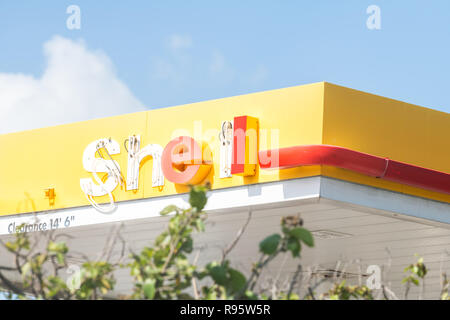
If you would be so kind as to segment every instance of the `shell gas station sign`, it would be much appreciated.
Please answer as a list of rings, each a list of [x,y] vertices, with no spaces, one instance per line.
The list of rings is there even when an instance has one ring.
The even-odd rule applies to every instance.
[[[10,215],[78,207],[90,205],[103,212],[110,212],[123,201],[166,196],[187,192],[189,184],[210,183],[213,190],[245,185],[316,176],[324,176],[439,201],[450,203],[450,118],[448,114],[326,83],[313,84],[130,114],[8,134],[0,136],[0,215]]]
[[[202,183],[209,175],[213,166],[213,159],[211,150],[208,143],[196,140],[189,136],[180,136],[170,140],[164,148],[158,144],[149,144],[141,149],[140,144],[140,135],[134,135],[127,138],[124,142],[124,147],[127,153],[127,178],[124,178],[119,163],[113,159],[112,155],[120,154],[120,144],[111,138],[104,138],[91,142],[83,152],[83,168],[94,175],[95,181],[91,178],[80,178],[80,185],[89,202],[98,210],[108,212],[114,210],[114,197],[112,193],[119,186],[125,186],[125,191],[139,190],[139,175],[141,167],[150,156],[152,160],[152,173],[151,186],[164,190],[165,180],[177,185],[193,185]],[[258,147],[258,120],[248,116],[235,117],[232,122],[228,121],[223,122],[219,133],[221,158],[220,169],[220,178],[227,178],[233,175],[254,176],[256,171]],[[108,195],[110,200],[110,205],[105,207],[99,206],[93,197],[100,197]],[[102,178],[98,177],[100,172],[107,174]]]

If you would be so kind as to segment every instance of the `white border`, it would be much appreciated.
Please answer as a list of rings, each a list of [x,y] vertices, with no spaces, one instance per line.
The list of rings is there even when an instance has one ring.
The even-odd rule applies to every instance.
[[[262,207],[266,208],[296,205],[301,202],[311,201],[315,203],[322,201],[335,201],[336,206],[347,204],[357,205],[365,208],[403,215],[409,217],[422,219],[431,223],[438,222],[450,227],[450,204],[412,196],[395,192],[326,177],[317,176],[313,177],[235,187],[210,191],[208,203],[205,209],[210,213]],[[24,223],[28,224],[33,223],[38,219],[40,223],[50,225],[50,220],[61,219],[57,228],[76,227],[154,217],[158,217],[160,211],[168,205],[176,205],[180,207],[188,207],[188,194],[180,194],[171,196],[119,202],[115,211],[111,213],[102,213],[89,206],[42,212],[35,214],[24,214],[0,217],[0,235],[11,234],[13,224],[18,226]],[[66,219],[70,222],[70,226],[63,226]]]
[[[183,208],[188,206],[188,194],[177,195],[155,198],[118,202],[116,210],[111,213],[102,213],[89,206],[42,212],[34,214],[24,214],[0,217],[0,235],[10,234],[14,232],[14,228],[23,224],[46,224],[46,229],[50,229],[50,222],[58,219],[58,229],[69,227],[75,227],[146,218],[157,217],[162,209],[169,205],[176,205]],[[300,179],[251,185],[215,190],[210,192],[205,210],[209,212],[236,210],[243,208],[249,208],[253,206],[268,206],[300,201],[319,198],[320,184],[320,176]],[[69,226],[63,225],[66,220],[70,222]]]

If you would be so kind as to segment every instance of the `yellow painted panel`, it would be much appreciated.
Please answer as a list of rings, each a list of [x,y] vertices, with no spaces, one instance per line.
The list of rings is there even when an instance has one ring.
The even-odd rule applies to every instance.
[[[406,103],[331,84],[325,83],[323,134],[323,144],[335,145],[366,153],[436,170],[450,173],[450,114],[429,109]],[[336,178],[355,182],[446,202],[450,202],[450,196],[364,176],[345,170],[334,168],[324,168],[323,174]]]

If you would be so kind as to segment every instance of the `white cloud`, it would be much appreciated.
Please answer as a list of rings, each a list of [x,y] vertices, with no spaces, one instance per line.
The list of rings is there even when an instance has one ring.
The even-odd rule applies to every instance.
[[[48,64],[41,77],[37,78],[30,75],[15,73],[0,73],[0,115],[1,119],[0,133],[11,132],[114,115],[143,110],[144,108],[141,102],[135,98],[128,88],[116,75],[112,63],[106,55],[100,52],[88,50],[82,41],[74,41],[57,36],[44,44],[44,53]]]
[[[209,68],[210,76],[214,81],[218,81],[220,83],[226,84],[231,82],[235,76],[235,72],[232,67],[227,64],[225,57],[220,51],[215,50],[212,54],[211,63],[210,61]]]
[[[165,60],[161,59],[157,59],[154,63],[154,77],[158,79],[166,80],[177,77],[177,72],[176,74],[175,66],[171,63]]]
[[[192,38],[188,35],[173,34],[165,38],[165,43],[167,44],[168,54],[163,57],[155,57],[152,62],[153,66],[153,79],[168,81],[178,85],[190,78],[191,74],[189,72],[192,66],[192,59],[189,50],[185,50],[192,47]]]
[[[221,73],[222,72],[225,70],[225,59],[223,55],[220,52],[216,51],[212,53],[212,60],[210,66],[210,72],[213,74]]]
[[[268,71],[266,67],[262,65],[259,65],[256,69],[253,74],[251,74],[248,80],[249,84],[252,85],[258,85],[262,83],[266,80],[268,79],[269,72]]]
[[[173,34],[168,39],[168,43],[170,48],[174,50],[189,48],[192,46],[192,39],[189,35],[185,35]]]
[[[159,56],[155,56],[151,58],[151,78],[157,85],[166,88],[174,88],[176,89],[188,87],[201,87],[207,90],[236,86],[253,89],[258,88],[269,78],[269,70],[263,65],[245,66],[245,70],[236,68],[231,59],[222,51],[216,48],[212,48],[206,51],[203,46],[198,47],[193,44],[192,38],[188,35],[173,34],[164,38],[164,47],[165,51]]]

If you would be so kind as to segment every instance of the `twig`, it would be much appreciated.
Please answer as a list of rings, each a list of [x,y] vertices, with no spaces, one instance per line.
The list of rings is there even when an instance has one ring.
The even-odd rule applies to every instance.
[[[120,255],[118,261],[115,263],[118,265],[122,262],[125,256],[125,253],[127,245],[126,241],[122,236],[120,233],[118,236],[122,243],[122,246]]]
[[[199,295],[196,281],[195,277],[192,277],[191,281],[193,288],[194,296],[195,300],[199,300]]]
[[[386,288],[385,290],[385,286],[386,285],[382,284],[382,293],[385,299],[386,300],[390,300],[388,296],[387,295]]]
[[[313,299],[311,300],[316,300],[314,294],[314,293],[311,287],[308,287],[309,296]]]
[[[15,285],[10,281],[0,272],[0,279],[5,285],[7,287],[12,291],[17,294],[22,295],[24,295],[24,291],[20,289],[20,288]]]
[[[264,267],[272,260],[276,257],[278,252],[276,252],[270,256],[265,260],[261,263],[259,262],[253,272],[250,279],[249,278],[248,284],[252,284],[250,286],[250,290],[253,290],[256,285],[259,278],[261,274]],[[264,257],[264,255],[261,256]],[[253,284],[252,282],[253,280]]]
[[[185,230],[190,224],[192,220],[192,215],[189,215],[187,219],[177,235],[173,238],[172,239],[169,245],[170,249],[168,256],[162,268],[161,269],[161,274],[165,274],[167,268],[170,264],[172,261],[172,259],[178,255],[179,251],[175,252],[176,251],[176,247],[180,239],[179,235],[182,234]]]
[[[238,242],[242,236],[250,221],[251,220],[252,212],[253,211],[249,210],[247,219],[244,225],[241,227],[233,241],[223,250],[222,255],[221,264],[223,264],[225,260],[227,255],[228,255]]]
[[[289,290],[288,289],[287,299],[290,300],[291,292],[292,294],[293,289],[297,282],[297,279],[302,270],[302,266],[303,265],[299,264],[295,273],[290,283]]]
[[[0,266],[0,270],[9,271],[16,271],[17,269],[13,267],[10,267]]]
[[[198,300],[199,300],[199,296],[197,284],[196,279],[195,277],[192,277],[191,281],[192,283],[194,294],[195,299]],[[199,258],[199,257],[201,250],[198,250],[195,257],[194,258],[193,265],[196,265]]]
[[[449,289],[450,281],[446,279],[448,278],[447,277],[446,273],[442,273],[441,278],[442,278],[441,283],[441,295],[439,296],[443,297],[445,293],[448,293]]]
[[[110,261],[111,254],[116,243],[119,234],[123,226],[123,224],[119,224],[121,225],[116,225],[112,227],[110,232],[108,235],[107,240],[105,244],[105,246],[102,252],[101,258],[106,261]]]
[[[382,286],[383,290],[384,292],[384,290],[391,295],[394,299],[395,300],[399,300],[399,298],[395,295],[396,294],[387,287],[383,284]]]
[[[407,300],[407,297],[409,293],[410,287],[410,281],[408,281],[407,280],[406,285],[404,296],[404,300]]]
[[[324,278],[314,284],[316,285],[312,286],[314,287],[308,286],[308,291],[311,296],[313,299],[314,301],[315,299],[314,294],[314,290],[321,284],[328,280],[329,279]],[[308,295],[308,294],[302,299],[305,300]]]

